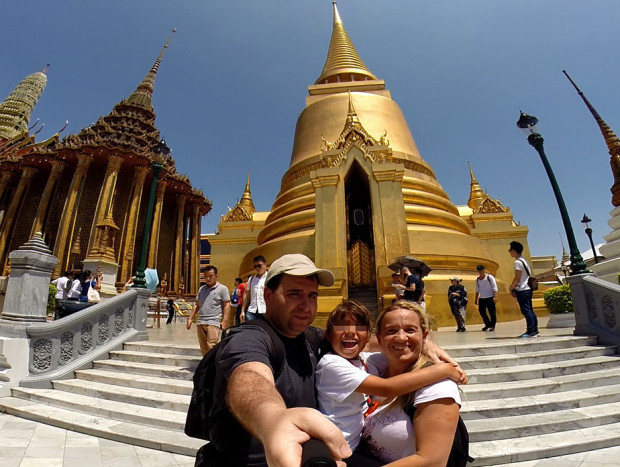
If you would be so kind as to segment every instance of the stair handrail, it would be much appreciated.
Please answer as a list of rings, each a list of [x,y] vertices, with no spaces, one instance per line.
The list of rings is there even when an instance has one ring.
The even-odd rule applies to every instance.
[[[582,274],[567,277],[570,286],[576,322],[575,335],[597,335],[599,343],[604,344],[620,346],[620,285],[598,278],[592,274]]]
[[[148,340],[146,325],[149,291],[145,289],[130,289],[123,293],[55,321],[47,323],[33,324],[26,329],[29,339],[29,375],[20,381],[19,386],[41,388],[51,388],[53,380],[73,378],[76,370],[92,367],[92,362],[97,359],[106,358],[110,351],[120,349],[125,341]]]

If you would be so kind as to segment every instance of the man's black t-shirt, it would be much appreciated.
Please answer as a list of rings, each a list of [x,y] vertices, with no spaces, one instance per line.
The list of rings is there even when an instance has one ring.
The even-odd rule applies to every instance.
[[[247,432],[229,411],[224,402],[229,378],[235,368],[244,363],[259,362],[269,366],[275,374],[278,368],[273,368],[270,347],[270,336],[266,331],[249,325],[241,331],[235,333],[225,339],[218,353],[219,363],[215,384],[215,396],[217,401],[221,401],[221,405],[214,415],[214,425],[209,435],[213,446],[217,449],[219,457],[217,465],[228,466],[246,465],[255,467],[266,466],[264,450],[261,443]],[[297,407],[316,408],[315,389],[315,371],[317,360],[303,333],[295,338],[289,338],[279,335],[284,346],[285,356],[281,372],[276,381],[276,387],[288,408]],[[314,332],[322,334],[323,331],[317,328],[310,328]],[[247,388],[248,393],[254,388]]]
[[[405,290],[404,294],[404,298],[410,301],[417,302],[420,298],[422,294],[424,288],[424,284],[422,280],[419,275],[415,274],[410,274],[407,278],[406,283],[406,287],[410,287],[413,284],[415,284],[415,291]]]

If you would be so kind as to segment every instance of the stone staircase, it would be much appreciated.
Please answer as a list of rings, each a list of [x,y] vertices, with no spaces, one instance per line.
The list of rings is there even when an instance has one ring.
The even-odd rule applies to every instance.
[[[534,339],[501,338],[474,345],[444,346],[468,372],[471,384],[463,387],[463,406],[461,412],[470,433],[472,454],[476,459],[475,465],[500,465],[569,454],[620,445],[620,358],[613,347],[596,345],[596,338],[560,336]],[[193,370],[201,358],[196,346],[144,342],[126,343],[123,350],[110,352],[110,360],[95,361],[92,369],[77,371],[75,379],[54,382],[54,389],[13,388],[12,397],[0,398],[0,409],[14,415],[113,440],[186,455],[193,455],[203,442],[184,436],[183,429],[192,386],[191,379]]]

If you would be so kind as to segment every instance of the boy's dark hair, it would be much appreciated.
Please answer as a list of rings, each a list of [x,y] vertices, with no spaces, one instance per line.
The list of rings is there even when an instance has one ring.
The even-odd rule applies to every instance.
[[[515,251],[519,254],[522,254],[523,250],[524,249],[522,244],[521,243],[516,241],[512,241],[511,243],[510,241],[510,249],[514,250]]]
[[[259,255],[255,257],[254,256],[253,261],[254,263],[258,262],[262,262],[266,264],[267,263],[266,259],[263,255]]]
[[[208,265],[204,268],[204,272],[211,271],[213,271],[216,276],[218,273],[217,267],[212,265]]]
[[[236,277],[238,278],[235,278],[235,282],[239,283],[240,285],[243,281],[240,277]]]
[[[343,320],[348,317],[353,319],[362,326],[367,326],[369,333],[372,329],[372,320],[368,309],[360,303],[354,300],[345,300],[332,311],[327,321],[325,335],[327,339],[333,332],[335,323]]]
[[[68,277],[69,275],[73,275],[73,272],[69,271],[64,271],[63,274],[63,276]]]

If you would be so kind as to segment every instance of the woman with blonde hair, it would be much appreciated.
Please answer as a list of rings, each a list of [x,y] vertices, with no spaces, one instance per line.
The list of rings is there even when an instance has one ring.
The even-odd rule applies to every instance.
[[[370,454],[390,466],[445,466],[449,458],[459,417],[459,407],[461,402],[457,385],[452,381],[447,379],[429,385],[421,389],[403,396],[382,401],[382,405],[367,418],[362,435]],[[422,350],[425,342],[430,336],[430,318],[418,304],[402,301],[394,304],[381,313],[377,320],[377,338],[383,354],[376,354],[377,360],[384,357],[383,368],[376,362],[382,377],[392,377],[422,368],[429,364],[428,358]]]

